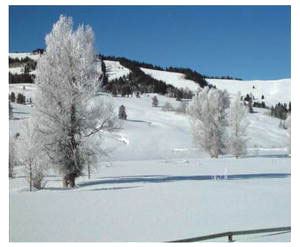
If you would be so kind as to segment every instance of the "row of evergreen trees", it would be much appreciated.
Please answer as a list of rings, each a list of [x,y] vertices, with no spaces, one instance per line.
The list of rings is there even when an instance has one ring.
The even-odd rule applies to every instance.
[[[35,75],[30,74],[26,73],[20,74],[15,74],[9,73],[9,84],[30,83],[34,83]]]
[[[9,96],[9,102],[20,104],[26,104],[26,99],[25,95],[21,94],[23,93],[19,93],[18,92],[17,97],[14,92],[10,92],[12,93]],[[31,103],[31,98],[29,100]]]

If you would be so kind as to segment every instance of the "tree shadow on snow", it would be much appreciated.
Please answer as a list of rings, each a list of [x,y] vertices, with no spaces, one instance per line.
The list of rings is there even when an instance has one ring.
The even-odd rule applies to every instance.
[[[129,122],[133,122],[142,123],[151,124],[151,122],[147,121],[140,120],[128,119],[126,120]]]
[[[112,184],[135,183],[162,183],[166,182],[189,181],[201,181],[218,179],[229,180],[234,180],[257,179],[264,179],[285,178],[290,177],[290,173],[267,173],[265,174],[247,174],[225,175],[207,175],[185,176],[172,176],[162,175],[134,176],[116,177],[112,177],[108,179],[104,179],[93,181],[80,183],[78,186],[81,187],[97,185]]]
[[[290,158],[289,154],[248,154],[250,155],[246,155],[246,158]]]

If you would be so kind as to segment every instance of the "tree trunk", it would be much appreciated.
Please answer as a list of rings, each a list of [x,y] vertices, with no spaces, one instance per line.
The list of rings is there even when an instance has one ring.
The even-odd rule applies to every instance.
[[[70,187],[74,188],[75,186],[75,181],[76,175],[75,173],[71,173],[66,175],[63,177],[63,186],[64,188],[68,188],[69,184],[70,186]]]
[[[32,191],[32,165],[31,163],[29,167],[30,171],[29,178],[30,182],[29,180],[30,186],[30,191]]]
[[[88,164],[88,179],[90,179],[90,172],[91,174],[90,169],[90,164]]]

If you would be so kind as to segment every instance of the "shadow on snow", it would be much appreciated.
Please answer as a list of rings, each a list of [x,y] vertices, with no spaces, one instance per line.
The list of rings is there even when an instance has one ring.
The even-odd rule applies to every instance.
[[[290,177],[290,173],[267,173],[265,174],[248,174],[226,175],[213,175],[179,176],[156,175],[142,176],[134,176],[114,177],[104,178],[101,180],[79,183],[77,187],[81,187],[97,185],[112,184],[135,183],[162,183],[166,182],[189,181],[197,181],[210,180],[214,180],[215,178],[225,180],[234,180],[257,179],[264,179],[285,178]]]

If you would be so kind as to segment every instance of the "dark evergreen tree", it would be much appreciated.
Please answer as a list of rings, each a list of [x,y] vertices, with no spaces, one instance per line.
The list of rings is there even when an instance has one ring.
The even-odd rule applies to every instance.
[[[152,99],[152,105],[153,107],[157,107],[158,105],[158,100],[156,96],[155,95]]]
[[[118,113],[119,119],[127,120],[127,118],[126,109],[124,105],[121,105],[119,108],[119,115]]]
[[[25,104],[26,102],[26,98],[23,94],[19,93],[18,93],[16,101],[16,103],[21,104]]]
[[[10,100],[13,104],[14,103],[16,99],[15,94],[13,91],[10,96]]]

